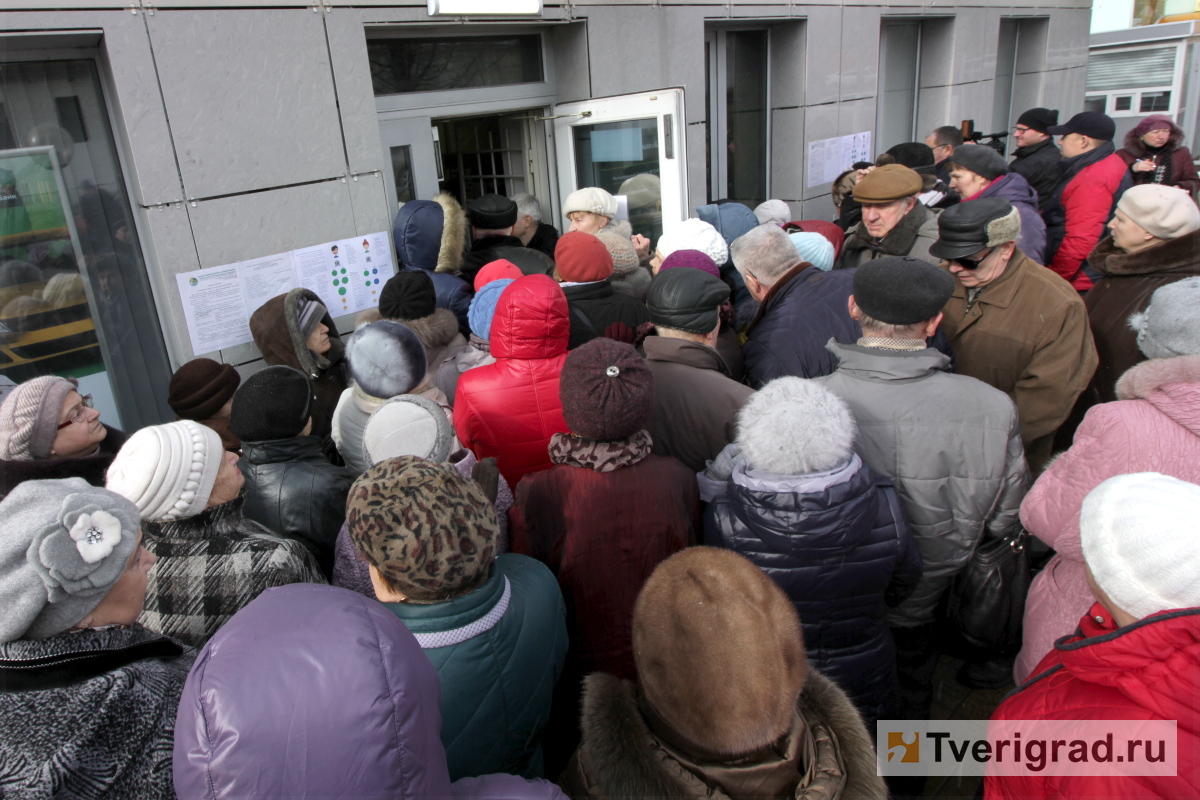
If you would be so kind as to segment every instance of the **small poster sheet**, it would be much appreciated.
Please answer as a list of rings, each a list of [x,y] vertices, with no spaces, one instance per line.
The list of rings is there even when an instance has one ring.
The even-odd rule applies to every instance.
[[[176,276],[194,355],[198,355],[250,342],[249,316],[270,299],[298,287],[308,288],[319,296],[332,317],[336,318],[377,306],[381,288],[394,273],[391,244],[387,231],[321,244],[217,267],[182,273]]]
[[[843,172],[851,168],[854,163],[861,161],[872,161],[871,148],[871,132],[867,131],[833,138],[811,141],[808,147],[807,174],[806,186],[810,188],[831,184]]]

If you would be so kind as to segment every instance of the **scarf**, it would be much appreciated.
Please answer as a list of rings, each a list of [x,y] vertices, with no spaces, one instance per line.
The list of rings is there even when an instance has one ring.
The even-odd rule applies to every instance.
[[[553,463],[585,468],[602,473],[611,472],[640,462],[651,452],[652,440],[648,430],[640,430],[627,439],[612,441],[598,441],[563,433],[554,434],[549,444],[549,456]]]
[[[1150,182],[1157,184],[1172,185],[1172,158],[1173,152],[1168,144],[1158,148],[1154,148],[1146,145],[1147,157],[1155,163],[1156,167]]]

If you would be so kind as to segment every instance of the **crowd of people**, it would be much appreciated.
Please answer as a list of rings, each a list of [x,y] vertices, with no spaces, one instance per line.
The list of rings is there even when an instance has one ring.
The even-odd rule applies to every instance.
[[[0,404],[0,797],[149,798],[349,797],[608,798],[864,798],[920,795],[922,781],[878,776],[876,721],[930,718],[937,660],[950,652],[965,660],[956,680],[970,688],[1015,687],[993,719],[1175,720],[1179,769],[1173,777],[987,776],[984,797],[1198,796],[1200,779],[1200,489],[1200,179],[1171,119],[1148,116],[1117,151],[1109,117],[1036,108],[1018,117],[1014,161],[946,126],[844,173],[832,186],[835,220],[793,220],[788,202],[714,202],[651,238],[634,233],[612,194],[592,186],[566,196],[561,236],[530,195],[415,200],[400,207],[393,230],[399,269],[372,308],[342,332],[316,294],[302,287],[267,301],[249,320],[263,363],[246,372],[203,358],[181,365],[167,388],[177,420],[126,434],[106,425],[73,378],[44,376],[19,384]],[[1034,551],[1020,635],[984,647],[959,615],[980,549],[998,541]]]

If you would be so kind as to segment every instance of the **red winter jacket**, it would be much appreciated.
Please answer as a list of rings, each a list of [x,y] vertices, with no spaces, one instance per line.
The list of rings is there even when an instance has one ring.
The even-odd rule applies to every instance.
[[[1200,796],[1200,608],[1162,612],[1118,630],[1104,607],[1097,602],[1082,620],[1075,636],[1061,640],[1036,668],[1033,677],[1004,701],[992,716],[992,720],[1177,720],[1178,771],[1173,777],[1069,777],[1063,776],[985,777],[985,798],[1194,798]]]
[[[504,290],[496,305],[491,327],[490,352],[497,362],[469,370],[459,378],[454,407],[454,426],[460,442],[480,459],[495,455],[501,472],[510,486],[515,488],[524,474],[550,468],[548,445],[553,434],[568,431],[559,400],[559,376],[566,357],[570,326],[567,301],[557,282],[545,275],[529,275],[517,280]]]
[[[1047,266],[1072,284],[1073,288],[1081,292],[1091,288],[1094,282],[1084,271],[1083,266],[1090,252],[1107,233],[1106,225],[1114,206],[1114,198],[1127,174],[1128,167],[1120,156],[1114,153],[1081,170],[1062,190],[1061,203],[1065,216],[1065,230],[1053,259]]]

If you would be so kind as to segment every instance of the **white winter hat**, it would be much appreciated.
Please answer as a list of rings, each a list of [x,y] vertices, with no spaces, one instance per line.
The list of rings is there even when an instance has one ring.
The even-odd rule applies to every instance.
[[[615,197],[607,191],[597,187],[587,187],[574,191],[568,195],[563,207],[564,216],[577,211],[594,213],[612,219],[617,215],[617,202]]]
[[[729,258],[728,244],[714,226],[698,218],[692,218],[670,226],[657,241],[656,249],[664,258],[679,250],[697,250],[706,254],[720,267],[726,264]]]
[[[1084,558],[1097,584],[1120,609],[1139,619],[1167,610],[1200,606],[1200,505],[1200,486],[1158,473],[1146,472],[1118,476],[1106,480],[1090,492],[1083,502],[1080,517],[1080,534]]]
[[[1154,291],[1149,304],[1144,311],[1134,313],[1129,319],[1129,325],[1137,334],[1137,345],[1148,358],[1170,358],[1175,356],[1200,354],[1200,277],[1192,277],[1162,286]]]
[[[143,428],[128,438],[108,469],[106,487],[137,505],[144,521],[170,521],[195,516],[206,508],[225,453],[220,436],[212,429],[188,419],[171,423]]]
[[[782,226],[791,220],[791,211],[786,202],[778,199],[772,199],[764,202],[754,209],[754,213],[760,224],[773,223]]]
[[[1136,224],[1155,237],[1166,240],[1177,238],[1200,229],[1200,210],[1189,192],[1176,187],[1159,184],[1144,184],[1129,188],[1122,195],[1116,207]]]
[[[788,234],[799,255],[803,260],[823,271],[830,271],[833,265],[834,257],[834,248],[830,240],[820,233],[796,231]]]
[[[771,380],[748,399],[737,416],[738,442],[748,467],[779,475],[797,476],[829,471],[849,461],[857,426],[846,402],[817,381],[788,376]]]
[[[407,394],[391,398],[372,413],[365,426],[362,438],[363,457],[372,465],[388,459],[406,455],[415,456],[437,462],[445,462],[449,456],[454,439],[454,431],[444,409],[436,403],[422,396]]]

